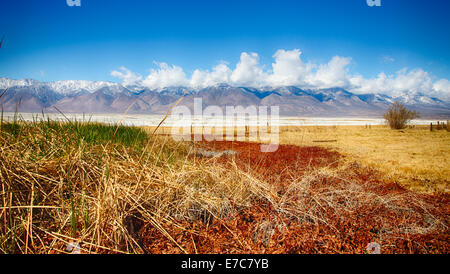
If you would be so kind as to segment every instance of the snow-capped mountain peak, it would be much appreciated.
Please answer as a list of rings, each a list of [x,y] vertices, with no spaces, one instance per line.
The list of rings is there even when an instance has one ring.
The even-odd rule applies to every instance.
[[[4,89],[9,87],[18,86],[30,86],[35,85],[40,83],[41,82],[31,79],[22,79],[18,80],[9,78],[1,77],[0,78],[0,89]]]
[[[35,80],[29,79],[22,79],[18,80],[7,78],[0,78],[0,89],[15,87],[28,87],[32,86],[37,87],[47,87],[57,93],[65,96],[79,93],[84,91],[85,92],[92,93],[102,88],[106,87],[110,89],[113,93],[120,92],[123,87],[119,84],[111,82],[99,81],[72,80],[48,82],[40,82]]]
[[[56,92],[60,94],[67,95],[75,92],[86,91],[92,93],[96,91],[101,88],[107,87],[112,89],[116,89],[121,86],[115,83],[99,81],[99,82],[79,80],[66,80],[68,81],[63,81],[49,82],[45,84],[52,88]]]

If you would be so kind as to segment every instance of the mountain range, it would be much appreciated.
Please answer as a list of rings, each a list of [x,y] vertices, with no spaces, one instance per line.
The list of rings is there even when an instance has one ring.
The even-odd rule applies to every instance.
[[[448,118],[450,114],[450,103],[421,93],[405,93],[395,97],[382,94],[369,93],[365,94],[356,94],[341,88],[317,89],[303,89],[295,86],[255,88],[245,87],[235,87],[225,84],[220,84],[205,88],[197,89],[185,87],[171,87],[160,89],[151,89],[141,86],[125,86],[114,82],[68,80],[70,81],[42,82],[30,79],[17,80],[8,78],[0,78],[0,89],[9,88],[0,101],[4,111],[11,112],[17,110],[21,112],[55,112],[59,110],[66,113],[123,113],[132,105],[127,113],[152,114],[165,114],[170,108],[181,96],[185,96],[180,104],[192,108],[194,98],[202,97],[204,107],[211,105],[224,106],[275,105],[280,106],[280,115],[286,116],[327,117],[378,117],[395,101],[400,101],[410,108],[419,111],[423,117],[430,117]]]

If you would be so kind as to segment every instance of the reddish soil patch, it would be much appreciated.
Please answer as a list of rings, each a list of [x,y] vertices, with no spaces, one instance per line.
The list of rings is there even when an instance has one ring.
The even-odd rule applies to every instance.
[[[182,253],[181,247],[189,253],[367,253],[366,247],[371,241],[381,244],[381,253],[449,253],[450,249],[449,225],[450,201],[448,194],[430,195],[419,195],[406,190],[394,183],[382,181],[374,170],[360,168],[356,163],[336,176],[320,174],[315,177],[307,184],[307,188],[296,191],[289,190],[289,186],[299,179],[320,167],[337,167],[340,154],[318,147],[302,147],[281,145],[275,153],[260,153],[260,144],[237,142],[203,142],[198,145],[215,151],[232,150],[238,153],[234,156],[224,156],[219,159],[225,166],[233,160],[242,170],[249,171],[277,187],[278,194],[286,200],[283,205],[297,214],[291,215],[281,211],[265,200],[255,200],[252,207],[242,209],[239,213],[222,220],[215,219],[209,223],[180,221],[176,223],[167,223],[164,227],[177,244],[169,240],[150,224],[144,224],[139,233],[143,247],[147,253]]]
[[[306,172],[315,168],[328,166],[331,167],[336,167],[340,156],[338,153],[319,147],[302,147],[291,145],[279,145],[275,152],[265,153],[261,152],[261,144],[256,143],[215,141],[213,142],[203,142],[199,144],[206,149],[211,149],[216,151],[231,150],[237,152],[237,155],[233,157],[221,157],[222,162],[228,163],[232,160],[243,170],[251,173],[255,176],[272,183],[280,187],[285,187],[288,182],[294,177],[302,175]]]

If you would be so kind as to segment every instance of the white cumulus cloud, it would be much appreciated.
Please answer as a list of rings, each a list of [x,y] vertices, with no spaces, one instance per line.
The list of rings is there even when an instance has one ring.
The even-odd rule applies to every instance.
[[[232,70],[224,63],[222,63],[214,67],[212,72],[199,70],[198,69],[194,71],[190,81],[190,86],[197,88],[203,88],[214,85],[222,83],[231,83],[231,78]]]
[[[349,79],[347,66],[351,63],[351,58],[335,56],[326,64],[320,65],[317,71],[312,75],[308,78],[308,82],[311,86],[319,88],[342,87],[347,88],[350,82]]]
[[[124,85],[140,84],[151,89],[161,89],[166,87],[181,86],[196,88],[203,88],[223,83],[235,86],[260,87],[267,86],[275,87],[288,86],[295,86],[307,89],[312,89],[340,87],[356,93],[380,93],[395,96],[400,96],[407,94],[421,93],[443,99],[450,100],[450,82],[446,79],[441,79],[433,82],[433,75],[419,68],[411,69],[405,68],[393,74],[379,73],[377,77],[371,78],[366,78],[358,74],[351,74],[349,68],[352,61],[351,57],[334,56],[329,62],[322,64],[306,63],[301,59],[302,53],[299,49],[288,50],[280,49],[275,52],[271,70],[265,70],[263,65],[261,65],[259,55],[253,52],[242,52],[239,61],[232,70],[225,62],[221,62],[210,70],[195,69],[190,78],[188,78],[182,68],[178,66],[155,62],[157,69],[151,69],[149,74],[144,78],[124,67],[111,72],[111,75],[120,79]]]
[[[138,74],[134,73],[125,67],[121,66],[123,67],[120,67],[120,71],[115,70],[111,72],[111,74],[114,78],[115,77],[122,79],[122,84],[125,85],[130,85],[139,84],[142,80],[142,76],[141,76]]]
[[[187,86],[189,83],[184,72],[182,68],[174,65],[171,66],[166,63],[162,62],[155,62],[159,69],[151,69],[150,73],[143,81],[143,85],[149,87],[147,88],[156,89],[165,87],[180,86]]]
[[[350,81],[352,85],[351,91],[362,93],[381,93],[393,96],[400,96],[406,93],[424,93],[428,95],[434,91],[433,88],[432,80],[428,72],[426,72],[420,69],[409,70],[405,68],[392,75],[386,75],[384,72],[379,74],[377,78],[366,79],[359,75],[351,78]]]
[[[434,82],[433,89],[435,93],[434,96],[439,96],[444,99],[449,100],[450,100],[450,81],[449,81],[446,79],[440,79],[440,80],[435,83]]]
[[[311,75],[314,65],[304,63],[301,59],[301,52],[298,48],[290,51],[281,49],[276,52],[273,56],[275,59],[275,63],[272,63],[272,67],[273,73],[269,76],[268,80],[271,85],[276,86],[281,86],[302,85],[306,84],[305,79],[308,79]]]
[[[250,53],[242,52],[240,58],[240,59],[231,75],[231,80],[233,84],[257,87],[265,85],[265,83],[267,76],[259,65],[259,57],[257,53]]]

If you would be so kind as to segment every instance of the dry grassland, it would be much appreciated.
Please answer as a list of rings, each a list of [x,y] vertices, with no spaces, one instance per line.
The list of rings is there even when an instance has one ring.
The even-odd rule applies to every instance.
[[[450,188],[450,166],[449,162],[450,150],[450,132],[443,130],[429,132],[429,127],[423,126],[418,126],[401,130],[392,130],[385,126],[373,126],[369,127],[363,126],[325,126],[323,127],[283,127],[280,131],[280,143],[304,146],[319,146],[334,149],[347,156],[346,160],[354,161],[374,168],[384,173],[388,179],[397,181],[406,187],[421,192],[448,192]]]

